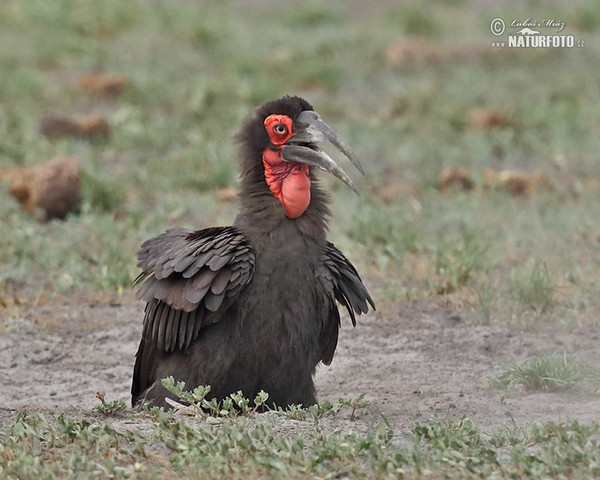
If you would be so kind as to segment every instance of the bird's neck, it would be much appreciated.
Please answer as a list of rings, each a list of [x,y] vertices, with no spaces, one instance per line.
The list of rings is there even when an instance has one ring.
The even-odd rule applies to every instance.
[[[251,179],[247,177],[242,178],[240,194],[239,193],[240,212],[235,221],[234,225],[246,234],[253,243],[284,242],[292,236],[300,237],[303,241],[315,244],[324,245],[326,241],[327,221],[330,214],[328,206],[328,195],[320,188],[318,180],[311,174],[311,195],[310,203],[302,215],[297,218],[289,218],[281,202],[273,195],[266,182],[264,176]]]

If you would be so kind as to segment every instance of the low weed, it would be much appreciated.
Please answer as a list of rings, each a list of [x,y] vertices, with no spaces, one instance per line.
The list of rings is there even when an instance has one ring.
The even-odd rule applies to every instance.
[[[299,405],[291,405],[284,408],[276,405],[273,409],[268,403],[269,394],[261,390],[252,401],[246,398],[241,391],[232,394],[220,401],[214,398],[209,400],[211,385],[197,387],[190,391],[185,391],[185,382],[175,382],[174,377],[168,377],[162,380],[163,386],[177,397],[182,403],[168,399],[169,403],[179,411],[189,414],[197,415],[203,418],[216,417],[234,418],[240,416],[250,416],[258,412],[273,411],[279,416],[289,419],[300,420],[313,419],[317,425],[320,419],[336,414],[344,407],[349,407],[351,411],[349,417],[351,421],[355,420],[356,412],[369,406],[371,401],[365,399],[364,393],[353,399],[340,398],[335,405],[328,401],[306,407]]]
[[[162,380],[163,386],[170,392],[177,396],[177,398],[188,405],[188,406],[169,399],[167,401],[177,409],[189,413],[194,413],[206,418],[209,417],[234,417],[240,415],[249,415],[261,410],[265,406],[269,396],[266,392],[260,391],[252,402],[248,399],[244,397],[241,391],[232,394],[220,402],[215,398],[207,399],[211,390],[211,386],[198,386],[191,391],[185,391],[185,382],[176,382],[172,376]]]
[[[439,417],[430,426],[417,423],[412,425],[411,430],[413,434],[413,442],[423,456],[420,456],[417,466],[420,471],[426,468],[426,464],[432,461],[447,465],[451,468],[462,468],[473,471],[483,464],[487,468],[499,466],[498,454],[489,444],[489,443],[469,418],[463,418],[457,421]]]
[[[96,397],[100,400],[100,404],[93,407],[92,411],[108,416],[113,415],[120,411],[124,410],[127,406],[125,402],[121,400],[117,399],[118,400],[107,401],[105,397],[105,393],[97,392]]]
[[[357,410],[365,408],[369,406],[371,402],[365,399],[365,393],[361,393],[357,398],[353,399],[348,399],[340,398],[338,401],[340,405],[348,406],[352,409],[350,415],[350,420],[354,421]]]

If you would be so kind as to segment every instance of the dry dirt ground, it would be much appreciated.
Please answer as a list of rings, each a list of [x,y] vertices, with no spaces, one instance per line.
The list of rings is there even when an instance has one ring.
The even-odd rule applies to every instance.
[[[353,398],[364,392],[372,404],[361,412],[353,423],[347,415],[337,415],[332,421],[356,432],[368,431],[386,420],[400,438],[407,436],[409,425],[415,421],[425,422],[435,413],[458,418],[466,415],[485,430],[514,422],[524,426],[535,421],[596,420],[600,417],[600,398],[596,392],[536,393],[519,390],[501,391],[489,386],[489,379],[513,359],[525,358],[540,352],[563,350],[581,353],[590,360],[600,358],[599,334],[592,332],[563,333],[551,332],[526,333],[506,327],[469,325],[454,312],[433,303],[403,305],[393,317],[377,313],[359,318],[359,325],[353,329],[345,317],[335,360],[331,366],[319,368],[316,377],[319,399],[335,401],[340,397]],[[62,306],[52,305],[21,308],[9,332],[0,333],[0,425],[12,421],[19,410],[41,410],[78,416],[89,416],[92,407],[98,404],[95,392],[105,392],[107,400],[121,399],[129,403],[130,378],[140,332],[143,307],[133,299],[133,293],[126,292],[124,297],[132,299],[113,305],[92,305],[69,300]],[[135,423],[123,416],[116,422]],[[142,422],[148,421],[146,416],[134,416]]]

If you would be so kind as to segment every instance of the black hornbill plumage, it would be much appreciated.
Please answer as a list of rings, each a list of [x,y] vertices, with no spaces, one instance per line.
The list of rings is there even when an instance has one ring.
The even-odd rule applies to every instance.
[[[138,266],[143,270],[136,282],[142,285],[137,296],[146,302],[142,336],[136,357],[132,388],[132,404],[145,399],[158,406],[166,406],[165,397],[173,397],[161,384],[161,379],[171,375],[191,389],[198,385],[211,385],[211,396],[221,399],[239,390],[252,399],[261,389],[269,393],[269,404],[284,406],[295,404],[310,405],[316,402],[313,376],[318,362],[331,363],[337,343],[340,320],[336,300],[347,309],[354,325],[356,314],[366,313],[374,304],[354,267],[336,247],[326,240],[327,196],[314,177],[314,167],[328,171],[356,190],[350,178],[328,155],[316,146],[316,142],[327,141],[335,145],[362,171],[359,161],[341,137],[323,122],[309,103],[298,97],[286,97],[263,104],[247,117],[237,137],[240,147],[240,212],[232,226],[200,230],[172,229],[144,243],[138,255]]]

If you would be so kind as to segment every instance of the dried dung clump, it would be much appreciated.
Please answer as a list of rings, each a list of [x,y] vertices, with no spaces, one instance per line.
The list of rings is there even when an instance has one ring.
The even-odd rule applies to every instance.
[[[442,171],[440,181],[437,188],[442,192],[447,193],[451,188],[456,188],[468,191],[473,189],[475,184],[467,170],[458,168],[447,168]]]
[[[516,170],[496,171],[492,169],[485,169],[483,179],[483,186],[484,190],[503,190],[514,196],[530,196],[535,195],[540,188],[553,190],[554,186],[546,173],[542,172],[532,172],[532,173]]]
[[[121,75],[112,75],[95,72],[91,72],[82,75],[78,80],[77,84],[80,88],[102,96],[111,97],[115,98],[121,95],[125,89],[128,83],[128,78]]]
[[[471,118],[471,125],[474,129],[479,130],[504,129],[510,126],[510,120],[506,115],[497,110],[489,108],[473,111]]]
[[[57,139],[67,137],[83,138],[89,140],[107,139],[110,134],[110,128],[108,122],[104,116],[96,114],[76,119],[53,115],[46,115],[40,120],[39,129],[40,133],[49,139]]]
[[[32,212],[38,209],[44,212],[45,219],[56,218],[64,218],[69,212],[78,211],[81,200],[81,174],[78,159],[74,157],[58,157],[29,168],[24,168],[19,177],[13,181],[9,188],[9,192],[15,197],[24,211]]]

